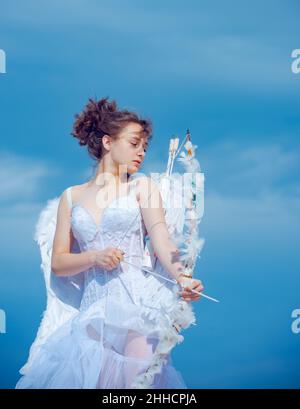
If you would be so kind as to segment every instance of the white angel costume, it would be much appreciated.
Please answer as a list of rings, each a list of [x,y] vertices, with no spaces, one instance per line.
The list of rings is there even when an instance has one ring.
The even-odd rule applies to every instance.
[[[74,238],[73,253],[110,247],[117,247],[125,252],[126,262],[121,261],[115,269],[109,271],[99,267],[93,267],[76,275],[65,277],[56,276],[51,270],[51,255],[59,197],[49,201],[41,213],[36,228],[35,238],[41,249],[42,262],[41,266],[44,273],[47,291],[47,306],[35,340],[30,349],[28,361],[20,370],[21,377],[16,385],[17,389],[29,388],[40,389],[98,388],[103,389],[154,388],[175,388],[186,389],[187,386],[180,372],[173,366],[171,354],[165,343],[166,338],[180,343],[183,339],[173,322],[181,313],[185,318],[181,329],[196,321],[191,306],[176,294],[181,287],[163,278],[171,278],[168,273],[154,256],[146,240],[146,231],[136,193],[136,183],[139,178],[131,178],[129,193],[114,200],[104,209],[100,223],[96,224],[93,216],[82,204],[72,202],[72,187],[67,189],[68,202],[71,210],[71,227]],[[182,231],[184,219],[184,209],[173,209],[167,212],[168,196],[157,179],[162,194],[167,224],[174,239]]]

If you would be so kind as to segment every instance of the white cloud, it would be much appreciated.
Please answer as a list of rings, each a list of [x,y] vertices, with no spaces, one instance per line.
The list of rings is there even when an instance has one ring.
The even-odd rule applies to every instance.
[[[41,161],[10,152],[1,151],[0,154],[0,189],[1,195],[0,204],[7,203],[13,201],[16,203],[22,203],[35,200],[38,194],[41,184],[45,183],[46,178],[52,173],[57,172],[50,169],[46,164]]]
[[[133,40],[136,56],[133,70],[131,63],[122,65],[122,72],[128,77],[147,76],[148,81],[162,79],[166,83],[184,79],[186,84],[204,85],[248,88],[259,87],[260,91],[266,87],[295,87],[296,76],[291,73],[290,66],[292,62],[290,54],[294,46],[293,24],[297,24],[294,7],[274,7],[272,2],[269,6],[264,6],[269,16],[266,30],[262,30],[258,24],[265,26],[265,21],[257,14],[258,2],[247,9],[247,16],[239,5],[220,5],[217,10],[206,4],[183,7],[181,3],[159,4],[154,7],[149,7],[129,1],[115,1],[107,3],[89,2],[88,7],[85,2],[78,0],[60,2],[53,0],[47,4],[28,1],[24,3],[18,3],[18,13],[8,6],[3,8],[1,17],[7,24],[43,30],[43,35],[51,34],[53,23],[58,31],[64,30],[65,41],[72,40],[66,36],[65,29],[82,29],[80,40],[76,41],[76,48],[68,47],[68,58],[71,63],[78,60],[78,48],[83,47],[86,41],[91,42],[91,30],[97,30],[99,38],[90,51],[95,69],[103,69],[103,60],[110,61],[114,65],[127,58]],[[66,63],[65,47],[57,46],[55,34],[45,49],[23,48],[18,50],[18,55],[27,59],[42,55],[45,61],[55,58],[57,65],[59,61]],[[6,43],[16,46],[13,39],[7,38]],[[105,37],[110,39],[104,43],[101,39]],[[177,21],[182,23],[179,31]],[[280,30],[276,23],[280,20]]]
[[[1,151],[0,156],[0,217],[1,234],[0,237],[1,257],[2,263],[6,260],[13,262],[21,263],[31,257],[34,246],[33,241],[34,226],[37,221],[40,210],[42,209],[43,203],[40,198],[40,191],[46,189],[47,179],[58,173],[58,169],[52,169],[50,164],[45,163],[38,159],[20,155],[13,152]]]
[[[156,75],[163,75],[166,81],[183,80],[190,86],[190,84],[210,86],[214,89],[219,86],[234,88],[242,86],[246,89],[252,90],[253,86],[260,87],[260,91],[270,86],[295,88],[295,79],[288,68],[292,61],[289,55],[291,46],[272,43],[256,36],[247,37],[240,33],[228,34],[216,31],[213,35],[197,35],[185,33],[171,32],[162,38],[153,36],[148,42],[154,56],[150,71]]]
[[[296,178],[300,173],[300,155],[298,151],[284,149],[279,143],[263,143],[259,145],[244,144],[235,142],[228,140],[224,140],[210,146],[202,148],[198,155],[202,161],[202,168],[207,177],[207,186],[209,190],[227,197],[237,197],[253,199],[257,200],[260,196],[264,197],[269,194],[271,196],[284,194],[290,197],[299,196],[300,190],[300,180]]]
[[[291,263],[291,268],[284,272],[291,280],[295,279],[297,273],[294,267],[297,259],[300,227],[300,184],[298,179],[300,162],[298,153],[274,143],[261,145],[254,145],[246,146],[229,141],[225,141],[202,149],[200,154],[202,167],[205,177],[205,187],[204,214],[200,229],[201,236],[206,240],[202,255],[210,258],[209,267],[216,270],[216,282],[224,280],[224,273],[228,278],[237,274],[244,274],[243,270],[252,266],[253,270],[251,279],[258,279],[261,273],[261,267],[264,262],[264,280],[273,275],[272,264],[276,263],[278,269],[286,269],[286,263]],[[244,262],[248,263],[243,267]]]

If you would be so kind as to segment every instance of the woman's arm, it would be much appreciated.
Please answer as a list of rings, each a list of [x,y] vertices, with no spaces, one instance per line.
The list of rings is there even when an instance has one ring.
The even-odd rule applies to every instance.
[[[162,202],[161,194],[155,182],[150,177],[143,177],[139,179],[139,197],[142,215],[149,236],[154,250],[159,260],[163,266],[170,274],[173,278],[177,279],[180,273],[184,273],[184,266],[179,260],[179,250],[172,240],[167,227]]]
[[[142,215],[149,236],[155,253],[163,266],[169,273],[182,286],[184,287],[180,295],[187,301],[196,301],[200,299],[200,295],[190,291],[195,290],[200,293],[204,289],[201,280],[191,279],[188,286],[183,285],[184,276],[182,275],[184,272],[184,267],[179,258],[179,250],[172,240],[167,227],[162,202],[161,194],[155,182],[150,177],[141,177],[138,182],[138,192]]]
[[[56,229],[53,244],[51,264],[51,268],[54,273],[59,276],[68,276],[75,275],[93,266],[95,262],[95,252],[87,251],[76,254],[71,253],[71,250],[74,240],[70,224],[71,212],[67,201],[66,190],[62,193],[58,207],[57,216]]]

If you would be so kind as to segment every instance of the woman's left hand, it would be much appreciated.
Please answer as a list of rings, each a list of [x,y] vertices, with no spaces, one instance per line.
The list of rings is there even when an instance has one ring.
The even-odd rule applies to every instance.
[[[188,278],[180,276],[177,280],[177,282],[182,286],[184,283],[184,286],[180,292],[179,290],[179,295],[186,301],[197,301],[200,299],[201,295],[193,292],[190,290],[194,290],[199,292],[203,291],[204,288],[201,280],[194,279],[192,278]]]

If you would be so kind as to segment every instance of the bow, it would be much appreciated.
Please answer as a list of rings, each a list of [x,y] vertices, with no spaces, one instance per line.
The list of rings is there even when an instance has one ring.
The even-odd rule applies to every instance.
[[[180,286],[185,287],[191,284],[193,273],[197,259],[203,247],[204,239],[198,236],[198,227],[203,214],[203,200],[204,192],[203,185],[204,177],[200,170],[200,165],[195,156],[196,145],[192,144],[189,130],[187,130],[186,136],[178,150],[179,138],[170,139],[169,154],[166,173],[159,176],[157,180],[162,187],[164,183],[173,181],[172,174],[174,161],[179,154],[178,160],[185,168],[188,173],[184,174],[185,181],[184,190],[180,195],[184,200],[183,206],[185,210],[183,228],[176,241],[182,246],[179,250],[181,263],[184,265],[186,276]],[[151,296],[151,307],[144,306],[141,311],[144,318],[154,322],[159,330],[159,340],[147,370],[137,375],[131,386],[138,389],[149,389],[153,383],[155,374],[160,373],[162,367],[167,361],[167,357],[170,352],[177,344],[182,342],[184,338],[180,333],[182,329],[186,329],[191,325],[196,325],[195,315],[191,305],[178,296],[178,284],[176,280],[172,280],[154,271],[154,269],[143,267],[143,271],[173,283],[171,290],[174,298],[166,300],[159,297],[159,290]],[[145,249],[146,258],[150,259],[150,266],[154,264],[155,255],[150,243],[146,241],[147,245]],[[201,296],[216,302],[219,301],[202,293]],[[167,191],[167,202],[170,193],[175,191],[174,186]],[[186,151],[180,152],[183,146]],[[124,261],[124,262],[134,266],[134,264]]]

